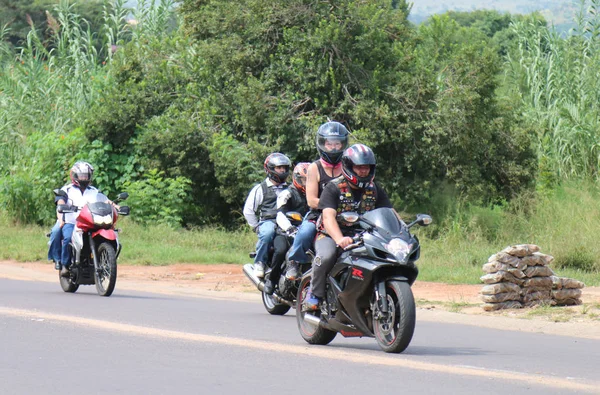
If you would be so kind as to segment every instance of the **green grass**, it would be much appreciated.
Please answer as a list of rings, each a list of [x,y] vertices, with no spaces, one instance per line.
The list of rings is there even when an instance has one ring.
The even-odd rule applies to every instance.
[[[577,279],[589,286],[600,286],[600,203],[600,195],[597,184],[580,182],[565,185],[549,196],[516,200],[501,210],[500,220],[488,221],[478,220],[475,216],[486,216],[485,208],[463,211],[445,219],[437,219],[437,228],[413,228],[421,241],[421,259],[417,262],[420,271],[419,280],[441,282],[453,284],[480,284],[479,278],[484,274],[481,268],[489,256],[512,244],[531,243],[539,245],[542,252],[556,257],[551,267],[557,275]],[[193,230],[177,230],[164,226],[142,226],[125,219],[117,224],[122,230],[120,238],[124,248],[119,263],[129,265],[165,265],[178,263],[205,264],[223,263],[238,264],[249,262],[248,252],[254,249],[256,235],[246,229],[234,232],[213,228]],[[15,226],[0,216],[0,259],[12,259],[20,261],[46,260],[48,229],[34,226]],[[498,207],[489,209],[498,217]]]

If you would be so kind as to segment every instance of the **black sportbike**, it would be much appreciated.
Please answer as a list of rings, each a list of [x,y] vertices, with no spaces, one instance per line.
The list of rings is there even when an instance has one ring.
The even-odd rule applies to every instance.
[[[296,299],[300,277],[296,280],[290,280],[286,278],[286,275],[289,250],[282,264],[281,275],[278,282],[275,286],[274,293],[270,295],[264,292],[264,283],[263,279],[259,279],[254,273],[254,264],[246,264],[242,267],[244,273],[262,294],[262,301],[267,312],[273,315],[285,315],[292,307],[296,308]],[[286,216],[294,226],[299,226],[302,222],[302,216],[297,212],[288,212]],[[268,277],[272,269],[272,262],[273,248],[271,248],[265,273],[265,278]],[[276,232],[288,238],[288,249],[293,241],[294,235],[287,235],[278,227]],[[310,264],[304,264],[299,267],[301,273],[307,272],[310,268]],[[313,254],[312,250],[306,253],[312,261]],[[249,254],[251,258],[255,258],[255,252]]]
[[[420,255],[420,245],[417,237],[412,235],[408,230],[415,224],[426,226],[433,221],[429,215],[419,214],[415,221],[407,225],[399,219],[391,208],[378,208],[361,216],[356,213],[347,212],[338,215],[338,221],[354,225],[356,231],[353,244],[341,250],[335,265],[329,274],[326,283],[326,296],[318,311],[307,311],[303,304],[310,286],[312,270],[307,271],[303,277],[299,286],[296,315],[299,331],[304,340],[311,344],[326,345],[334,339],[338,332],[347,337],[375,337],[381,348],[386,352],[399,353],[407,348],[413,336],[415,325],[415,304],[411,288],[418,275],[418,269],[415,264]]]

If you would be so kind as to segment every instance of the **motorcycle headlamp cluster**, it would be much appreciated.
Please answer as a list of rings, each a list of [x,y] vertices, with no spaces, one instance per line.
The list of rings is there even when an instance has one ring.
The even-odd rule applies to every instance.
[[[394,238],[388,243],[383,245],[388,251],[398,259],[402,260],[409,254],[411,249],[411,245],[399,238]]]
[[[113,220],[112,215],[113,214],[103,215],[93,214],[93,221],[95,225],[102,226],[107,226],[112,225]]]

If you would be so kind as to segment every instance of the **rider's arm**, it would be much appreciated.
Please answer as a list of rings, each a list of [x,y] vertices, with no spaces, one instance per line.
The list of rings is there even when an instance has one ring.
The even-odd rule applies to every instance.
[[[309,165],[307,173],[306,194],[307,202],[310,208],[315,209],[318,207],[319,203],[318,189],[319,177],[319,172],[317,164],[313,162]]]
[[[262,189],[259,183],[251,190],[246,200],[243,211],[243,215],[250,226],[253,230],[258,226],[259,220],[256,213],[259,207],[263,200]]]
[[[288,218],[287,218],[285,214],[287,210],[286,211],[287,204],[291,196],[291,192],[286,189],[279,194],[277,198],[277,206],[278,212],[276,218],[276,223],[283,231],[287,231],[292,225]]]

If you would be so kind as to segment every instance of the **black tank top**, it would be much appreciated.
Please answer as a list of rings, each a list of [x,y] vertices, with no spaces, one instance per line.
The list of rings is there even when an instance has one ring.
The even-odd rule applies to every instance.
[[[315,161],[319,171],[318,196],[319,198],[325,187],[329,182],[338,177],[328,175],[323,166],[320,160]]]

